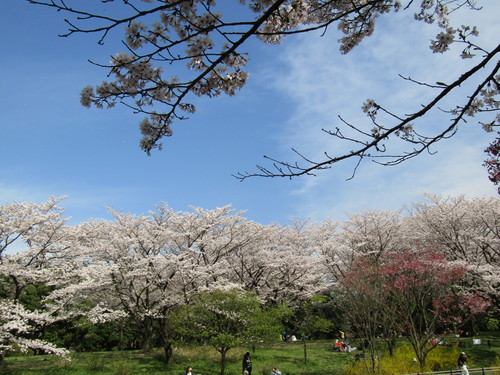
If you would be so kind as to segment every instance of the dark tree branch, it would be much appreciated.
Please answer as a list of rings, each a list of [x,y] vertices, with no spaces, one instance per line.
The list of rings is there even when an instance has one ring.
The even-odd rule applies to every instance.
[[[360,144],[359,148],[348,153],[328,158],[320,162],[313,162],[296,152],[306,164],[300,166],[299,162],[291,163],[271,158],[266,156],[265,158],[273,161],[274,171],[258,165],[257,169],[262,173],[239,173],[232,175],[242,181],[250,177],[286,177],[290,178],[305,175],[313,175],[314,171],[329,168],[334,164],[353,158],[368,158],[373,159],[391,157],[395,160],[379,163],[385,165],[395,165],[418,155],[435,143],[448,136],[452,136],[464,115],[471,106],[473,101],[487,84],[493,80],[500,67],[500,62],[498,62],[484,81],[480,84],[469,98],[467,103],[452,120],[451,124],[442,132],[432,137],[420,136],[418,141],[402,138],[411,143],[417,144],[421,146],[401,155],[372,155],[370,151],[384,152],[386,147],[380,146],[384,140],[414,121],[423,116],[436,106],[440,101],[482,69],[500,52],[500,44],[490,53],[478,64],[462,75],[451,84],[439,87],[442,91],[419,111],[407,116],[404,119],[394,116],[402,121],[376,135],[369,134],[342,120],[347,126],[372,139],[365,141],[343,136],[339,129],[329,134],[343,140]],[[360,165],[358,160],[356,168]]]

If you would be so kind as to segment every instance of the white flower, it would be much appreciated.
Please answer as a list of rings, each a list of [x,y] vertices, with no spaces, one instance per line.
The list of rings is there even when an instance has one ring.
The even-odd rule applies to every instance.
[[[92,103],[92,99],[94,95],[94,91],[92,86],[87,86],[82,89],[82,90],[80,94],[80,103],[84,106],[88,108],[90,108],[90,107]]]
[[[493,125],[495,124],[493,123],[483,123],[482,126],[483,130],[485,130],[487,132],[493,132],[494,130]]]
[[[367,99],[363,104],[362,109],[364,113],[368,113],[370,110],[372,108],[377,106],[374,100],[372,99]]]
[[[446,29],[446,32],[441,32],[436,36],[436,40],[431,40],[431,47],[430,45],[431,50],[435,53],[442,53],[448,50],[451,43],[453,43],[456,30],[455,31],[452,27]]]

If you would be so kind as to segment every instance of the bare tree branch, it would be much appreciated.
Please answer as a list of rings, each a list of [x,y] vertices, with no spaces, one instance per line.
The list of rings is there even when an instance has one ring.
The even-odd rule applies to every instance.
[[[500,44],[493,51],[485,56],[482,61],[451,83],[445,86],[429,86],[433,88],[440,88],[441,92],[418,111],[403,118],[393,116],[401,120],[397,124],[378,133],[370,134],[353,125],[349,124],[341,118],[342,122],[369,139],[365,141],[355,138],[350,138],[343,135],[338,128],[334,131],[327,131],[327,133],[344,141],[348,141],[360,145],[358,149],[353,150],[348,153],[328,158],[319,162],[313,162],[295,151],[300,157],[302,164],[298,162],[292,163],[277,160],[266,156],[265,158],[273,161],[274,170],[270,170],[261,166],[256,166],[261,173],[239,173],[233,176],[242,181],[250,177],[286,177],[290,178],[305,175],[312,175],[317,170],[330,168],[333,164],[353,158],[363,159],[390,158],[394,160],[378,163],[384,165],[395,165],[418,155],[440,140],[451,136],[464,116],[471,108],[474,101],[487,84],[494,80],[500,69],[500,61],[496,64],[489,74],[477,87],[468,100],[466,104],[457,111],[453,111],[455,117],[451,119],[451,124],[441,132],[433,136],[424,136],[412,131],[417,140],[402,136],[398,137],[408,142],[419,146],[401,155],[383,155],[385,148],[381,145],[383,141],[424,115],[437,106],[440,101],[449,95],[451,91],[459,87],[487,65],[500,51]],[[372,155],[372,151],[377,152]]]

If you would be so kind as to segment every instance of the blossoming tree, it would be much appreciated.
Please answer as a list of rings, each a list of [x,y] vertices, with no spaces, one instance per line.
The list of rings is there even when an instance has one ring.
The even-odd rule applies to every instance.
[[[316,230],[311,238],[315,243],[318,250],[323,256],[329,271],[336,280],[340,279],[351,267],[354,261],[361,255],[375,261],[386,253],[399,251],[405,247],[404,224],[401,211],[376,211],[369,211],[349,214],[346,221],[338,224],[327,220],[316,225]]]
[[[228,277],[235,282],[256,293],[267,305],[274,306],[283,303],[294,305],[306,300],[313,295],[325,289],[327,276],[327,272],[323,264],[323,258],[310,243],[309,239],[315,226],[308,226],[303,223],[295,222],[288,226],[271,225],[265,226],[257,225],[254,232],[259,234],[254,236],[248,244],[228,257]]]
[[[410,224],[414,241],[439,249],[451,261],[460,261],[467,264],[468,274],[466,284],[475,291],[481,291],[495,300],[497,306],[499,299],[499,284],[500,276],[499,272],[500,226],[500,201],[496,198],[482,198],[468,199],[464,196],[444,198],[427,194],[427,201],[414,205],[415,210]]]
[[[494,183],[495,186],[500,184],[500,132],[498,132],[497,137],[485,150],[489,158],[484,162],[488,172],[490,181]],[[500,195],[500,185],[497,189]]]
[[[298,152],[300,163],[281,161],[270,158],[272,167],[258,166],[259,172],[237,174],[241,181],[249,176],[290,177],[311,174],[348,159],[357,159],[358,164],[364,159],[373,159],[387,165],[397,164],[428,150],[434,143],[452,136],[462,122],[480,113],[488,115],[478,120],[488,132],[499,126],[498,75],[500,45],[487,50],[475,42],[479,30],[473,25],[452,25],[449,15],[461,8],[479,12],[479,6],[473,0],[406,0],[239,0],[240,8],[231,10],[232,4],[210,0],[129,0],[122,2],[100,0],[106,11],[89,1],[84,5],[72,0],[29,0],[30,3],[52,7],[66,14],[69,29],[64,36],[80,33],[97,33],[101,44],[114,29],[125,27],[124,50],[114,53],[109,63],[99,65],[108,70],[112,79],[94,87],[88,86],[82,90],[81,102],[84,106],[109,107],[121,103],[146,116],[140,125],[142,135],[141,148],[149,154],[154,148],[160,148],[162,137],[171,136],[174,121],[184,119],[196,110],[190,95],[213,97],[222,94],[234,95],[248,80],[248,72],[244,69],[249,58],[244,47],[253,35],[267,43],[277,44],[286,36],[318,30],[326,31],[335,24],[344,36],[339,40],[341,53],[347,53],[375,31],[375,22],[381,15],[398,11],[413,12],[417,21],[436,25],[437,36],[429,44],[433,53],[446,53],[454,43],[461,46],[458,58],[476,61],[450,82],[424,83],[405,77],[409,81],[426,87],[432,92],[427,102],[415,104],[414,112],[400,114],[392,111],[373,99],[367,99],[361,108],[373,122],[371,131],[342,119],[342,126],[324,132],[350,145],[351,149],[346,154],[325,152],[323,160],[312,160]],[[449,114],[449,120],[428,134],[420,130],[418,122],[439,106]],[[455,107],[444,109],[442,102],[459,91]],[[407,146],[403,151],[393,146],[401,141]],[[472,88],[464,93],[459,89],[469,83]]]
[[[389,325],[380,329],[380,333],[387,332],[387,328],[406,335],[422,368],[424,368],[427,356],[433,348],[429,343],[438,328],[442,328],[453,321],[462,319],[464,315],[471,312],[482,313],[489,307],[489,301],[479,296],[472,298],[459,289],[459,283],[466,275],[465,265],[447,261],[443,254],[417,248],[403,253],[387,253],[377,262],[365,267],[353,267],[341,283],[346,301],[346,314],[350,315],[363,331],[373,337],[378,324]],[[364,303],[360,304],[355,301],[361,297]],[[360,258],[361,263],[367,260]],[[478,305],[477,300],[482,301]]]
[[[12,350],[13,344],[25,351],[31,349],[64,355],[68,352],[49,343],[32,337],[38,329],[53,322],[58,318],[48,310],[29,310],[19,302],[27,286],[43,283],[49,284],[54,281],[51,267],[58,262],[67,247],[65,225],[66,219],[62,218],[62,209],[56,205],[64,198],[52,198],[46,202],[40,204],[15,202],[0,207],[0,288],[1,292],[0,305],[0,361],[6,351]]]
[[[141,340],[144,347],[149,348],[154,331],[161,340],[168,361],[172,354],[173,331],[169,319],[171,309],[187,302],[200,291],[229,287],[235,285],[227,277],[227,264],[225,260],[228,255],[248,242],[252,236],[248,221],[241,216],[242,212],[234,213],[229,206],[210,210],[195,208],[190,212],[177,212],[161,203],[157,210],[147,215],[131,215],[110,210],[116,219],[111,222],[99,222],[83,223],[81,230],[82,236],[77,239],[74,250],[78,256],[74,261],[78,266],[67,274],[66,286],[54,291],[50,297],[71,314],[88,316],[93,322],[103,322],[125,318],[131,319],[142,332]],[[82,302],[91,308],[81,310]]]

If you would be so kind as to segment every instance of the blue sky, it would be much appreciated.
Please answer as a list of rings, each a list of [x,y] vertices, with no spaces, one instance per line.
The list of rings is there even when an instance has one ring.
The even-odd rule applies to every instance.
[[[434,148],[436,155],[424,155],[396,167],[382,167],[368,161],[362,164],[353,180],[346,181],[353,171],[350,163],[319,172],[317,176],[290,180],[253,178],[240,183],[230,174],[255,170],[255,165],[265,163],[262,154],[291,161],[291,146],[312,157],[339,147],[320,130],[338,125],[337,114],[357,123],[366,121],[360,106],[369,97],[402,113],[416,110],[427,96],[423,88],[400,80],[398,73],[431,82],[450,80],[459,74],[462,62],[457,63],[456,54],[434,55],[428,47],[430,38],[436,34],[436,29],[413,21],[409,12],[381,18],[373,35],[349,55],[340,55],[336,41],[340,36],[333,28],[323,38],[318,34],[287,38],[282,45],[274,46],[255,41],[250,44],[249,82],[235,97],[203,98],[196,100],[197,112],[187,121],[174,123],[174,136],[164,141],[164,150],[149,157],[138,148],[140,117],[120,107],[108,110],[86,109],[79,104],[79,93],[83,86],[97,84],[106,79],[106,72],[88,63],[87,59],[105,63],[122,48],[112,39],[103,46],[97,45],[97,36],[84,35],[62,38],[56,36],[66,30],[62,15],[48,8],[33,6],[22,0],[4,0],[1,25],[1,102],[0,204],[16,201],[42,202],[52,195],[69,197],[60,204],[75,223],[92,218],[109,218],[106,207],[137,214],[148,213],[162,200],[180,212],[195,206],[210,209],[228,204],[239,210],[247,210],[246,217],[264,224],[275,222],[286,224],[290,218],[345,220],[346,214],[371,209],[398,209],[420,200],[425,192],[445,195],[496,196],[496,191],[481,165],[485,157],[483,150],[493,138],[472,121],[462,127],[457,135]],[[499,28],[496,15],[500,14],[500,1],[483,0],[484,11],[456,15],[458,22],[479,26],[480,44],[488,48],[496,45]],[[425,127],[433,127],[442,119],[437,115],[426,119]]]

